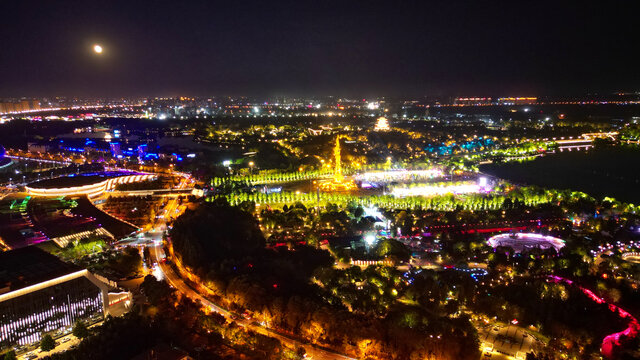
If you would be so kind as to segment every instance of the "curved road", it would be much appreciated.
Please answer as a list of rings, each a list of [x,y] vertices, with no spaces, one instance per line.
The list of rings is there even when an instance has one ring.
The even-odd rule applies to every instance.
[[[161,245],[156,243],[150,252],[153,261],[158,264],[158,267],[169,284],[189,298],[196,302],[198,302],[216,312],[230,319],[232,315],[229,311],[215,304],[186,284],[182,279],[171,267],[160,261],[164,256],[164,252]],[[311,359],[328,360],[357,360],[353,358],[308,344],[304,344],[297,340],[281,334],[262,326],[256,325],[249,320],[243,318],[239,318],[235,320],[239,325],[261,334],[277,339],[295,348],[303,347]]]
[[[233,321],[231,318],[232,314],[227,310],[215,304],[188,285],[172,268],[161,261],[165,256],[162,246],[162,232],[147,232],[144,236],[148,239],[153,240],[153,245],[150,254],[154,263],[158,264],[154,272],[156,276],[166,279],[169,284],[189,298],[196,302],[200,302],[203,305]],[[325,349],[309,344],[304,344],[299,341],[252,322],[243,318],[239,318],[235,320],[239,325],[258,333],[277,339],[286,344],[294,348],[303,347],[306,351],[310,359],[329,360],[358,360],[353,358]],[[166,229],[166,224],[167,220],[178,216],[183,208],[175,197],[168,200],[163,216],[153,228],[160,229]],[[186,189],[192,181],[188,176],[181,176],[182,178],[175,190],[181,190]]]

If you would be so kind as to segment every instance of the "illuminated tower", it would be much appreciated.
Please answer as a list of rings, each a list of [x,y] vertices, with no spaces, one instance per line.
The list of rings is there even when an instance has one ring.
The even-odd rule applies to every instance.
[[[320,184],[320,189],[326,191],[342,191],[355,189],[356,187],[355,183],[351,180],[346,180],[342,172],[341,156],[340,139],[339,134],[336,139],[336,143],[333,151],[335,164],[334,165],[333,178],[329,181],[327,181]]]
[[[389,127],[388,120],[384,117],[379,117],[376,122],[376,124],[374,128],[374,131],[389,131],[390,129],[390,125]]]
[[[342,175],[341,160],[340,136],[339,134],[336,138],[336,144],[334,148],[335,167],[334,168],[334,182],[336,183],[340,183],[344,181],[344,176]]]

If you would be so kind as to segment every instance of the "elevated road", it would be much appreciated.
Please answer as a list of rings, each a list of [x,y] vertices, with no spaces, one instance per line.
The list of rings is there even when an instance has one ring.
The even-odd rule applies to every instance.
[[[178,196],[191,195],[194,188],[180,188],[178,189],[159,189],[137,190],[124,190],[126,191],[117,190],[111,191],[106,193],[106,195],[115,196]]]

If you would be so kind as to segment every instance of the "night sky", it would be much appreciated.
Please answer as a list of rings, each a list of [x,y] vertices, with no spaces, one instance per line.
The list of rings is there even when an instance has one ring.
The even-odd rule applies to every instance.
[[[576,1],[395,1],[383,2],[361,1],[224,1],[39,1],[18,0],[0,2],[0,96],[145,96],[188,95],[311,96],[332,95],[366,97],[388,95],[399,96],[446,95],[466,96],[557,95],[640,90],[640,60],[636,54],[640,38],[637,1],[606,1],[591,5]],[[90,51],[94,42],[104,46],[104,53],[98,56]]]

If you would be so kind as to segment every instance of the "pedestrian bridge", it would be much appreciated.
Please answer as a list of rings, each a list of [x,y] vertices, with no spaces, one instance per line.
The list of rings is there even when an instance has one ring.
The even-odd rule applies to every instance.
[[[193,195],[195,189],[197,192],[197,189],[191,188],[185,189],[152,189],[142,190],[120,191],[116,190],[112,191],[106,193],[106,195],[115,196],[173,196],[178,196]]]

